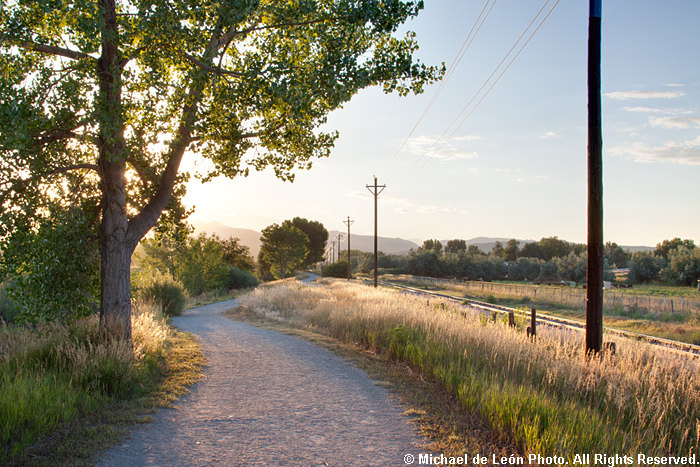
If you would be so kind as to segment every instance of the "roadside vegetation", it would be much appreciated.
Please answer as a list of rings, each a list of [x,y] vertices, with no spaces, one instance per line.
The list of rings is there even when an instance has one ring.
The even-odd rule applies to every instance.
[[[259,288],[241,299],[244,311],[318,332],[372,351],[388,359],[404,362],[424,377],[435,381],[460,401],[464,410],[478,414],[495,430],[508,438],[526,452],[563,456],[572,462],[574,454],[588,452],[636,455],[639,451],[651,455],[688,455],[697,452],[700,441],[700,370],[697,360],[681,358],[636,342],[617,338],[618,355],[587,359],[581,343],[568,340],[563,335],[542,333],[535,344],[522,333],[470,313],[463,314],[427,306],[425,300],[396,292],[339,281],[323,280],[321,287],[287,283]]]
[[[388,255],[380,252],[378,256],[378,269],[387,273],[478,281],[558,282],[562,281],[586,284],[587,248],[585,244],[572,243],[555,237],[545,237],[538,241],[522,243],[514,239],[510,240],[504,245],[497,241],[488,253],[475,245],[467,246],[465,241],[457,239],[443,243],[437,240],[427,240],[418,248],[405,255]],[[628,251],[613,242],[606,243],[604,248],[605,280],[615,284],[626,285],[659,284],[684,287],[689,291],[696,287],[700,276],[700,250],[691,239],[674,238],[659,243],[653,251]],[[373,254],[352,250],[350,260],[353,273],[370,273],[374,266]]]
[[[623,291],[605,291],[603,314],[604,326],[693,344],[700,345],[700,293],[693,291],[687,295],[664,295],[658,292],[672,293],[680,289],[684,291],[688,288],[668,286],[649,286],[630,294],[630,288]],[[386,275],[379,276],[382,281],[448,294],[459,298],[472,299],[517,308],[535,308],[540,311],[574,320],[585,321],[585,289],[559,285],[542,285],[502,282],[495,283],[475,282],[466,283],[402,275]],[[642,295],[641,290],[655,291],[657,295]],[[670,311],[669,305],[675,301],[676,312]]]
[[[148,421],[147,412],[155,407],[167,405],[185,392],[187,387],[200,378],[204,357],[194,336],[176,331],[169,326],[159,306],[140,305],[132,316],[133,348],[125,341],[100,333],[95,315],[65,323],[45,322],[34,326],[0,325],[0,433],[2,440],[0,463],[12,465],[90,464],[93,455],[125,434],[129,424]]]

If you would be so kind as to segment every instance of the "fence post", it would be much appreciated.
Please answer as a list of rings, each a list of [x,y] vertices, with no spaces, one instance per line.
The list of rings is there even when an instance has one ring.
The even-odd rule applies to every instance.
[[[513,312],[512,310],[508,312],[508,321],[509,327],[515,327],[514,310]]]
[[[532,307],[531,312],[531,324],[527,329],[527,334],[528,338],[532,338],[534,342],[535,339],[536,341],[536,309]]]

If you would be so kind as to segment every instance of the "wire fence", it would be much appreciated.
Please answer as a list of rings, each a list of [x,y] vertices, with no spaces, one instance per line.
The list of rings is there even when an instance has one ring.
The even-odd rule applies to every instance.
[[[520,299],[527,297],[534,302],[548,302],[561,304],[572,307],[585,309],[586,303],[586,289],[564,285],[509,284],[501,283],[474,281],[462,281],[414,276],[416,280],[423,282],[448,285],[470,294],[483,295],[493,294],[503,298]],[[623,308],[629,310],[644,310],[656,313],[694,312],[700,312],[700,300],[681,296],[659,296],[630,293],[619,290],[604,290],[604,308],[608,309]]]

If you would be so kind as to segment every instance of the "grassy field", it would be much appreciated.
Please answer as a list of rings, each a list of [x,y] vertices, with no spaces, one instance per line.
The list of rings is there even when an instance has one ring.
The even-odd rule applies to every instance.
[[[507,284],[499,284],[493,289],[489,289],[489,283],[484,283],[484,291],[477,287],[448,282],[428,282],[404,275],[385,275],[381,279],[388,282],[449,294],[463,298],[469,298],[512,307],[521,307],[534,308],[551,314],[585,322],[585,306],[576,304],[578,300],[566,301],[567,293],[585,294],[585,290],[571,291],[567,287],[545,286],[530,286],[526,289],[523,284],[513,284],[510,289]],[[625,306],[618,299],[615,305],[604,307],[604,326],[693,344],[700,345],[700,310],[668,312],[655,312],[641,307]],[[661,298],[660,290],[677,293],[681,289],[688,292],[687,288],[655,286],[639,289],[650,293],[654,291]],[[680,301],[681,295],[667,295]],[[696,299],[700,293],[689,290],[690,295],[694,293]],[[537,294],[532,292],[536,288],[541,291]],[[636,289],[626,289],[624,294]]]
[[[587,359],[580,343],[572,343],[555,334],[542,334],[535,345],[522,333],[489,321],[427,306],[425,300],[396,292],[339,281],[324,280],[321,287],[290,283],[260,288],[242,298],[242,306],[250,312],[294,326],[313,330],[372,351],[385,358],[406,363],[424,378],[434,380],[457,399],[465,411],[478,414],[497,432],[508,438],[525,452],[564,456],[571,462],[577,453],[688,455],[697,452],[700,444],[700,369],[696,360],[679,358],[640,343],[618,339],[618,354],[613,357]]]
[[[92,465],[94,455],[125,435],[128,425],[150,421],[149,413],[155,407],[166,406],[201,376],[199,369],[205,362],[199,345],[193,336],[175,331],[157,311],[157,307],[141,307],[132,317],[133,347],[99,333],[96,316],[69,325],[47,324],[36,328],[1,326],[0,335],[0,465]]]

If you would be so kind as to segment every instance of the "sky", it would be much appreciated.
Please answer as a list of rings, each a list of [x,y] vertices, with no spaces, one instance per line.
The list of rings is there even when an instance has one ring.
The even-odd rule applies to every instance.
[[[278,181],[270,170],[231,180],[221,178],[208,183],[189,182],[185,204],[196,207],[191,222],[217,221],[236,228],[258,229],[298,216],[322,222],[328,230],[345,230],[344,220],[351,217],[353,234],[372,234],[374,227],[373,197],[365,186],[373,183],[373,175],[387,188],[378,196],[379,235],[421,241],[432,237],[442,240],[483,236],[537,240],[550,235],[581,244],[586,242],[587,182],[587,68],[588,0],[560,0],[519,54],[510,61],[556,2],[543,0],[489,0],[486,11],[491,10],[476,35],[468,36],[487,1],[483,0],[425,0],[425,10],[399,32],[415,31],[421,48],[416,56],[424,63],[450,66],[468,37],[472,41],[437,95],[439,83],[426,87],[424,94],[401,97],[373,88],[361,91],[346,106],[330,115],[325,130],[337,130],[341,134],[330,157],[316,161],[310,171],[299,171],[293,183]],[[690,238],[700,244],[700,27],[700,0],[602,0],[602,76],[604,207],[604,239],[623,245],[652,245],[673,237]],[[199,163],[197,155],[188,153],[183,165],[186,170]],[[535,21],[508,56],[509,51],[535,17]]]

